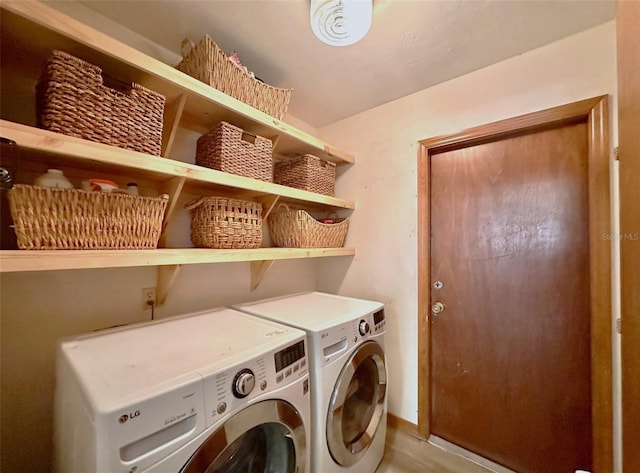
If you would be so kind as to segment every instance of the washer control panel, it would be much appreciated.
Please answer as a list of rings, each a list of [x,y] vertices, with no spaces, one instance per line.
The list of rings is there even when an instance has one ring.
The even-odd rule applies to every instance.
[[[282,383],[287,378],[288,378],[301,369],[306,367],[305,345],[303,340],[297,343],[275,353],[274,360],[276,375],[276,383]]]
[[[252,399],[265,393],[298,380],[308,374],[305,338],[265,355],[229,368],[224,371],[207,374],[202,372],[204,377],[205,403],[207,426],[211,425],[222,416],[229,415]]]

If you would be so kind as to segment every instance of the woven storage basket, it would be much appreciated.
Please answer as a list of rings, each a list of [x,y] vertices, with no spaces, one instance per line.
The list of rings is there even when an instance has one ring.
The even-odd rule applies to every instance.
[[[221,197],[202,197],[186,204],[185,208],[192,211],[191,222],[191,240],[195,246],[222,249],[247,249],[260,247],[262,239],[262,204],[253,202]]]
[[[202,136],[197,140],[196,155],[196,164],[225,172],[269,182],[273,181],[272,143],[269,139],[247,133],[240,128],[223,121],[207,134]]]
[[[292,90],[273,87],[254,78],[237,67],[207,34],[195,45],[185,38],[182,43],[182,51],[183,59],[175,68],[239,100],[280,120],[284,118],[288,107]]]
[[[268,219],[269,230],[272,241],[277,247],[302,248],[331,248],[344,246],[349,224],[349,218],[341,219],[335,219],[337,223],[329,224],[322,223],[316,220],[304,210],[290,210],[286,205],[280,204],[277,210],[271,213]]]
[[[32,186],[17,184],[8,193],[11,212],[20,249],[131,249],[156,248],[161,231],[167,200],[163,198],[140,197],[117,193],[89,192],[82,190]]]
[[[107,87],[100,68],[61,51],[53,51],[37,89],[38,93],[39,118],[40,126],[51,131],[154,155],[160,155],[161,150],[163,119],[165,97],[134,83],[113,85],[118,89]]]
[[[276,163],[274,169],[274,182],[278,184],[331,196],[335,195],[335,163],[331,162],[323,162],[317,157],[310,154],[306,154],[298,158],[286,161]]]

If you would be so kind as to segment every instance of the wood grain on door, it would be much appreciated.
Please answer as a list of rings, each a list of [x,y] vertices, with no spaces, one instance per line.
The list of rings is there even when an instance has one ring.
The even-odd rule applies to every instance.
[[[446,310],[432,317],[431,391],[432,433],[519,472],[591,470],[591,423],[588,206],[586,146],[588,133],[584,122],[435,154],[431,160],[431,281],[442,281],[442,289],[431,288],[431,303],[441,302]]]
[[[580,468],[602,473],[613,470],[612,376],[611,245],[603,236],[611,230],[609,183],[610,154],[607,97],[596,97],[422,141],[418,158],[418,206],[419,258],[418,262],[419,388],[418,433],[426,438],[433,434],[520,472],[574,471]],[[431,311],[440,302],[442,310]]]

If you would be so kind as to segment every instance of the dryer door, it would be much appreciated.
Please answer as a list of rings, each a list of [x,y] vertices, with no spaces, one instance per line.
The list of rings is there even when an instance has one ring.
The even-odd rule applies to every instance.
[[[303,473],[306,455],[306,443],[303,421],[298,412],[291,404],[281,400],[266,400],[247,407],[233,416],[207,438],[182,469],[180,473],[227,473],[231,472],[256,473],[278,472],[283,473]]]
[[[387,380],[384,353],[380,345],[373,341],[367,341],[358,347],[341,371],[331,396],[327,418],[327,443],[332,457],[340,465],[349,466],[357,462],[365,453],[371,444],[384,415],[384,404]]]

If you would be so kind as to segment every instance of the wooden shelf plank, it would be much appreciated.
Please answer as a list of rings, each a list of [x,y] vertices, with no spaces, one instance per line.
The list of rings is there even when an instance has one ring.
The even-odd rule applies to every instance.
[[[31,173],[43,166],[54,164],[83,173],[101,171],[120,177],[135,177],[150,187],[156,187],[177,195],[179,191],[231,195],[263,202],[271,209],[277,201],[313,210],[355,209],[355,202],[225,173],[187,163],[114,147],[35,128],[36,114],[33,89],[52,50],[60,49],[101,67],[105,73],[127,82],[136,82],[165,96],[169,104],[165,124],[168,132],[164,138],[164,149],[170,148],[178,127],[204,133],[223,119],[250,132],[276,141],[279,155],[288,156],[310,153],[338,164],[354,164],[355,156],[239,101],[70,17],[36,0],[7,0],[2,3],[0,37],[2,44],[1,68],[4,76],[3,92],[11,91],[10,107],[3,107],[3,118],[0,122],[0,135],[16,142],[24,154],[24,167]],[[0,272],[42,271],[145,266],[158,266],[159,298],[163,300],[182,265],[254,261],[254,284],[274,260],[355,255],[355,248],[262,248],[251,250],[222,250],[187,248],[162,249],[148,250],[0,250]]]
[[[266,114],[187,75],[169,65],[157,60],[40,2],[29,0],[3,1],[1,6],[9,12],[3,14],[3,44],[11,45],[11,49],[27,49],[31,54],[20,56],[21,60],[31,60],[30,68],[43,67],[46,58],[52,49],[61,49],[99,66],[120,79],[134,81],[166,96],[170,102],[182,95],[186,95],[185,122],[193,129],[200,132],[208,130],[220,120],[227,120],[253,133],[270,138],[279,136],[278,149],[285,154],[300,154],[309,153],[342,164],[355,164],[355,158],[352,154],[334,147],[307,133]]]
[[[0,250],[0,272],[15,272],[123,267],[177,265],[237,262],[344,256],[355,256],[355,248],[351,247],[341,248],[264,248],[244,250],[219,250],[194,248],[178,249],[130,250]]]
[[[162,181],[175,177],[186,177],[188,181],[210,184],[249,191],[248,195],[257,197],[265,195],[280,196],[291,202],[315,204],[337,208],[354,209],[356,203],[343,199],[314,193],[222,172],[183,162],[102,144],[0,119],[0,133],[4,137],[15,141],[19,147],[40,153],[56,155],[59,159],[72,159],[109,164],[115,167],[134,169],[149,173],[149,177]]]

